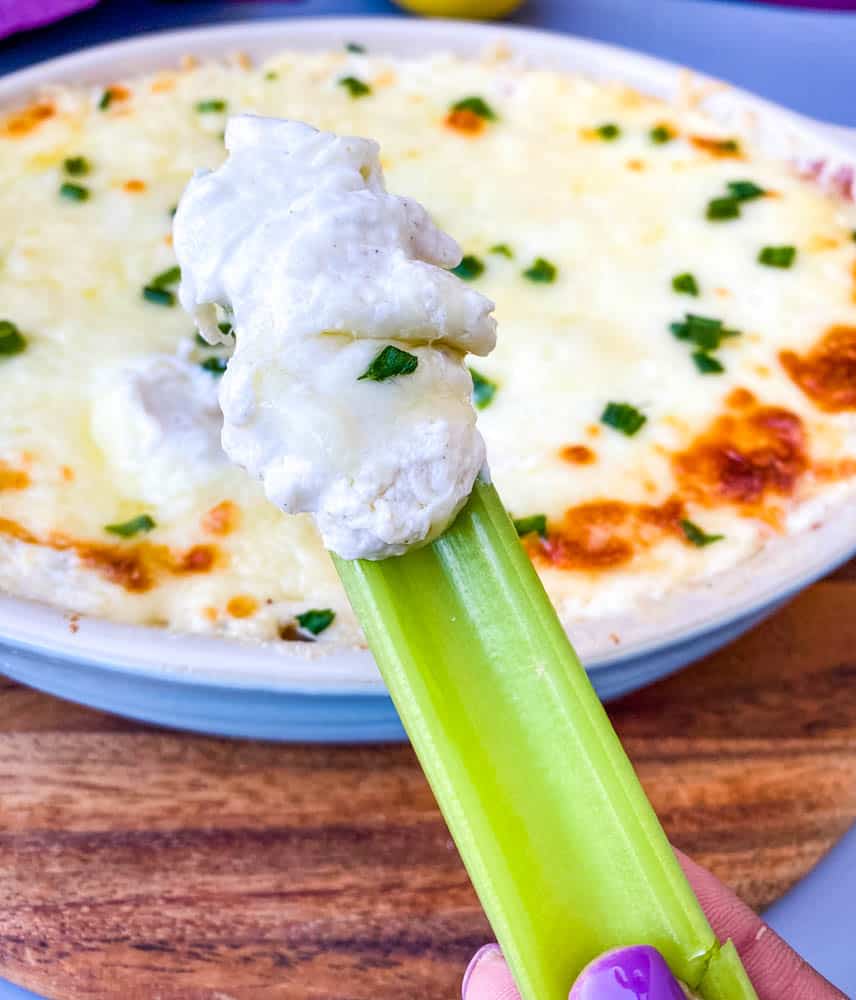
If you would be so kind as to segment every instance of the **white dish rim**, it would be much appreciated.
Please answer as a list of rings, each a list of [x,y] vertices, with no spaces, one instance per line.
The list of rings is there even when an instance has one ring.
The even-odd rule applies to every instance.
[[[0,106],[23,98],[48,83],[98,83],[174,65],[184,54],[218,58],[240,49],[260,58],[286,48],[307,49],[329,48],[350,40],[366,43],[373,51],[399,56],[419,56],[431,51],[449,51],[473,57],[492,44],[503,43],[535,65],[625,82],[643,91],[666,97],[678,90],[686,68],[620,47],[536,29],[445,20],[418,21],[405,18],[299,18],[146,33],[135,38],[89,48],[0,77]],[[46,604],[0,594],[0,644],[55,658],[186,683],[344,696],[384,694],[385,688],[368,651],[282,643],[253,644],[78,616]],[[692,640],[774,605],[849,558],[856,550],[856,509],[845,501],[828,503],[803,533],[773,542],[754,557],[700,585],[673,593],[632,618],[645,619],[620,646],[606,646],[603,635],[628,633],[614,618],[593,619],[570,629],[588,670],[606,670]],[[793,156],[810,151],[834,164],[853,162],[854,154],[836,143],[832,129],[731,86],[713,98],[723,106],[708,109],[720,117],[748,119],[785,139]],[[695,72],[692,79],[703,87],[716,81]]]

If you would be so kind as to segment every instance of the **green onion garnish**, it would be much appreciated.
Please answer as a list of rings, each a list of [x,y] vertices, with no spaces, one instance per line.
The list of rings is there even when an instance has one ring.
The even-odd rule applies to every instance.
[[[471,281],[479,277],[483,272],[485,268],[484,264],[478,257],[471,255],[465,255],[457,266],[451,269],[452,273],[464,280]]]
[[[220,356],[212,355],[200,363],[200,368],[217,377],[221,376],[226,371],[228,364],[228,359]]]
[[[90,160],[83,156],[68,157],[64,160],[63,165],[65,172],[71,176],[85,176],[90,172],[91,168]]]
[[[171,285],[177,284],[181,279],[181,272],[180,267],[176,265],[164,271],[152,278],[149,283],[149,287],[160,288],[165,288]]]
[[[765,246],[759,252],[757,259],[760,264],[771,267],[786,269],[791,267],[795,260],[797,252],[795,246],[784,245],[782,246]]]
[[[455,102],[451,106],[451,111],[460,111],[464,110],[469,111],[486,120],[493,121],[498,121],[498,116],[491,106],[481,96],[471,96]]]
[[[98,104],[98,108],[101,110],[106,110],[110,105],[113,99],[112,90],[108,89],[103,92]]]
[[[141,532],[148,532],[156,527],[156,523],[150,515],[146,514],[142,514],[125,522],[106,525],[105,530],[110,533],[126,538],[131,537]]]
[[[674,291],[680,294],[686,294],[697,297],[699,294],[699,287],[695,277],[692,273],[687,272],[675,276],[672,280],[672,287]]]
[[[523,276],[529,280],[536,283],[553,283],[556,279],[558,273],[556,266],[549,261],[542,257],[537,257],[531,266],[527,269],[523,271]]]
[[[692,342],[700,351],[709,352],[719,348],[723,340],[735,337],[740,335],[740,331],[723,327],[723,320],[687,313],[684,320],[670,324],[670,330],[677,339]]]
[[[620,127],[614,123],[604,123],[595,129],[596,134],[604,141],[612,141],[618,138],[621,133]]]
[[[371,94],[372,90],[370,86],[361,80],[353,76],[347,76],[339,79],[338,84],[347,89],[351,97],[355,99]]]
[[[691,357],[699,372],[703,374],[718,374],[724,372],[725,369],[721,362],[707,352],[701,351],[697,351],[692,353]]]
[[[301,629],[317,636],[324,631],[331,625],[335,618],[335,612],[330,609],[311,609],[296,616],[296,619]]]
[[[698,547],[704,547],[724,538],[722,534],[711,535],[706,533],[697,525],[688,519],[681,520],[681,527],[686,538],[689,542]]]
[[[658,125],[649,130],[649,137],[651,142],[655,144],[664,144],[670,141],[674,138],[674,134],[668,126],[662,125]]]
[[[513,520],[514,527],[519,537],[523,537],[529,534],[537,533],[540,537],[546,537],[547,533],[547,517],[543,514],[537,514]]]
[[[727,186],[730,196],[735,198],[740,201],[753,200],[765,196],[767,192],[752,181],[741,180],[737,181],[728,182]]]
[[[358,380],[384,381],[397,376],[410,374],[416,370],[418,363],[418,357],[392,345],[388,345],[378,354]]]
[[[27,338],[21,333],[16,324],[9,320],[0,320],[0,356],[7,357],[22,353],[27,348]]]
[[[357,54],[362,54],[367,51],[365,47],[361,44],[354,42],[349,42],[345,44],[346,51]]]
[[[233,335],[233,327],[232,322],[224,321],[217,324],[219,332],[224,335]]]
[[[489,248],[489,252],[495,254],[503,256],[509,259],[512,259],[514,255],[512,250],[508,244],[504,243],[498,243]]]
[[[709,201],[706,212],[706,219],[713,221],[722,221],[736,218],[740,216],[740,203],[738,198],[732,196],[715,198]]]
[[[83,202],[89,199],[90,195],[90,190],[83,186],[69,182],[64,182],[60,187],[59,192],[60,196],[69,200],[79,202]]]
[[[171,307],[175,305],[176,298],[174,293],[166,289],[151,285],[145,285],[142,291],[142,297],[148,302],[162,306]]]
[[[474,369],[469,368],[473,383],[473,400],[474,404],[477,409],[485,409],[492,401],[498,388],[498,384],[482,375]]]
[[[624,403],[608,402],[600,418],[601,422],[613,428],[629,437],[635,435],[647,421],[647,417],[631,404]]]
[[[221,113],[227,111],[227,101],[223,99],[213,98],[199,101],[194,105],[197,113]]]

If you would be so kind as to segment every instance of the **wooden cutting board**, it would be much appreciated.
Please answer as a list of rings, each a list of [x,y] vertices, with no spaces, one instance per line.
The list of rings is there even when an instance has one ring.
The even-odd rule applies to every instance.
[[[58,701],[0,678],[0,974],[54,999],[209,1000],[448,1000],[455,996],[466,959],[490,935],[464,871],[409,747],[337,748],[235,742],[160,731]],[[673,841],[711,867],[756,907],[772,902],[809,869],[856,818],[856,568],[856,562],[808,591],[745,639],[683,673],[611,706],[611,714]]]

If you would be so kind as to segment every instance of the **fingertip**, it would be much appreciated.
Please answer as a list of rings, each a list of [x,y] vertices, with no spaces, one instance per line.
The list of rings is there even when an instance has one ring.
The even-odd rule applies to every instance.
[[[464,975],[462,986],[462,1000],[520,1000],[513,978],[500,949],[497,944],[489,944],[482,947],[473,957]]]

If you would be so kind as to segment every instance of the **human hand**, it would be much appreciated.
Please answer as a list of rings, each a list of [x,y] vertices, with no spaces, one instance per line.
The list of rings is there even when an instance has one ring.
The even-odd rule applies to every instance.
[[[719,940],[732,939],[761,1000],[847,1000],[844,994],[826,981],[764,923],[761,918],[709,872],[678,852],[680,862]],[[625,1000],[628,994],[622,983],[635,973],[644,975],[647,1000],[683,1000],[684,994],[655,949],[642,946],[608,952],[591,963],[573,986],[568,1000]],[[521,1000],[498,945],[487,945],[474,956],[465,974],[462,989],[463,1000]]]

